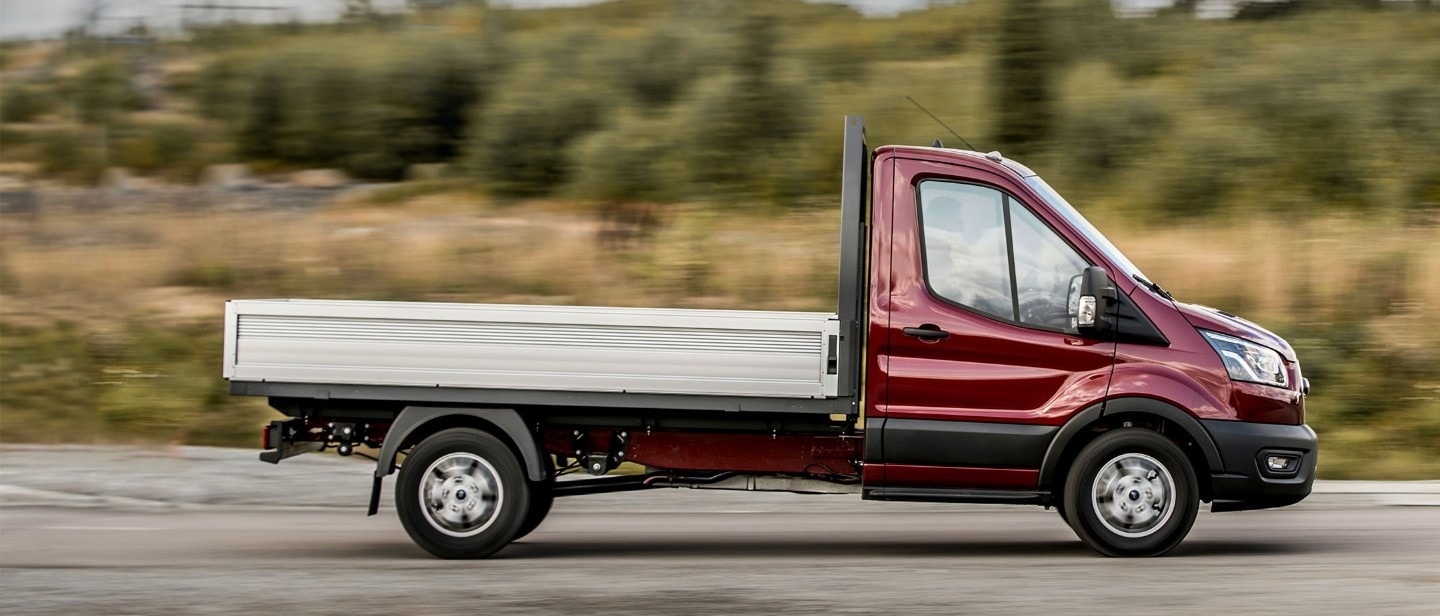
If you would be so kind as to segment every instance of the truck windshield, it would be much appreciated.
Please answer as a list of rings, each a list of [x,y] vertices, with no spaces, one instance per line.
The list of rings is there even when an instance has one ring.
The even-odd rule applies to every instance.
[[[1112,262],[1125,271],[1120,272],[1125,279],[1137,275],[1145,278],[1144,274],[1106,237],[1075,208],[1070,204],[1055,190],[1036,174],[1024,178],[1028,185],[1039,194],[1065,219]],[[1118,280],[1122,279],[1122,275],[1113,277]]]

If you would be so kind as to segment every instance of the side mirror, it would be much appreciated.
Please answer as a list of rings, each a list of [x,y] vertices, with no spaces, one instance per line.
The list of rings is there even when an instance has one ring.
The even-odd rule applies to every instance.
[[[1118,292],[1104,268],[1092,266],[1088,267],[1071,281],[1069,303],[1071,320],[1080,333],[1088,335],[1104,335],[1114,330],[1114,322],[1110,310],[1118,298]]]

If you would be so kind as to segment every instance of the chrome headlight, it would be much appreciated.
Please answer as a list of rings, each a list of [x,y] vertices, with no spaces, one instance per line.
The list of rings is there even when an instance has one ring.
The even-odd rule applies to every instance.
[[[1221,358],[1231,379],[1288,388],[1288,377],[1282,358],[1279,353],[1271,349],[1239,338],[1210,331],[1200,330],[1202,334]]]

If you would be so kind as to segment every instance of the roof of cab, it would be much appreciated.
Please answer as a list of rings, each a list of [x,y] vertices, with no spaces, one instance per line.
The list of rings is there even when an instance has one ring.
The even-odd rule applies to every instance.
[[[983,153],[969,150],[903,145],[890,145],[877,148],[876,153],[893,152],[902,155],[918,155],[925,158],[940,160],[963,158],[973,161],[979,161],[986,166],[997,167],[1002,167],[1016,174],[1022,179],[1038,175],[1026,166],[1015,161],[1004,157],[998,152]]]

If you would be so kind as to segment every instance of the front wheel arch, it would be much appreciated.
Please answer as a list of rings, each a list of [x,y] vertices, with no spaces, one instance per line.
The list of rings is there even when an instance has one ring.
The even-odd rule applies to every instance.
[[[1210,474],[1224,469],[1218,447],[1203,426],[1189,413],[1167,402],[1149,398],[1125,397],[1096,403],[1078,412],[1058,430],[1045,454],[1039,471],[1038,488],[1060,494],[1070,466],[1083,447],[1105,432],[1130,425],[1147,428],[1161,434],[1176,444],[1185,453],[1196,473],[1201,501],[1209,502],[1212,498]]]

